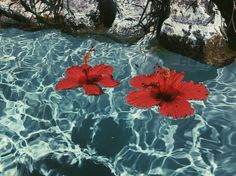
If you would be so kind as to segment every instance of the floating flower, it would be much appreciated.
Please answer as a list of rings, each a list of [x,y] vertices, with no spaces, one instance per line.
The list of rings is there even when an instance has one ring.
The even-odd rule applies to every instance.
[[[101,95],[103,92],[100,86],[109,87],[109,88],[118,86],[119,84],[120,83],[113,79],[112,72],[113,72],[113,68],[114,67],[103,64],[97,65],[93,67],[87,64],[90,58],[90,53],[96,49],[92,48],[85,55],[83,59],[83,64],[79,66],[77,65],[71,67],[67,69],[65,73],[67,77],[59,81],[55,88],[55,89],[59,91],[60,90],[70,89],[80,87],[82,87],[87,95]]]
[[[149,75],[140,75],[135,77],[131,79],[130,83],[132,87],[139,90],[130,91],[126,98],[127,102],[131,105],[136,106],[142,108],[151,108],[152,106],[159,105],[161,114],[166,116],[170,116],[174,118],[183,118],[193,114],[194,110],[191,106],[188,100],[203,100],[207,98],[208,92],[207,88],[203,85],[199,83],[194,85],[193,81],[187,82],[182,81],[184,77],[184,72],[178,73],[174,70],[170,70],[165,68],[159,67],[157,72]]]

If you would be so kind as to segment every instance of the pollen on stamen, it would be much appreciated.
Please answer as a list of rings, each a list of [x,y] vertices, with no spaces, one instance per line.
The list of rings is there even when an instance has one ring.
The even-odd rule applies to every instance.
[[[156,67],[157,72],[159,72],[161,76],[165,79],[169,78],[171,76],[170,71],[169,69],[161,67],[162,66],[158,65]]]

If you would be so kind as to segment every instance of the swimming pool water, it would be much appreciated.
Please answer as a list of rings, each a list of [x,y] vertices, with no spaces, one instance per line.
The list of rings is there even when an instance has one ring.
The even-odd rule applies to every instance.
[[[189,176],[232,176],[236,175],[236,62],[223,68],[216,68],[204,65],[185,57],[167,51],[159,46],[149,45],[145,41],[132,45],[120,44],[101,36],[83,36],[75,37],[67,35],[55,30],[48,30],[33,32],[27,32],[15,29],[0,29],[0,176],[7,176],[16,175],[25,176],[29,175],[34,176],[48,175],[53,176],[113,176]],[[157,106],[150,109],[139,109],[128,105],[125,100],[125,96],[131,89],[128,80],[138,74],[145,74],[153,72],[156,64],[180,71],[184,70],[186,75],[185,79],[204,83],[209,90],[209,98],[204,101],[191,101],[192,105],[196,110],[196,114],[190,118],[175,120],[159,115]],[[64,71],[70,66],[82,63],[83,54],[93,45],[97,50],[92,54],[91,65],[105,63],[114,67],[114,78],[121,82],[120,86],[110,89],[104,89],[105,94],[97,97],[87,97],[81,88],[57,92],[54,88],[56,83],[64,77]]]

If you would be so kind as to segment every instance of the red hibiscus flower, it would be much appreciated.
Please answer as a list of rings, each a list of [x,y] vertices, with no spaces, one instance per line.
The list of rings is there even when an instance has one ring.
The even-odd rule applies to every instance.
[[[93,67],[87,64],[90,58],[90,53],[95,50],[92,47],[85,55],[83,59],[83,64],[79,66],[77,65],[71,67],[67,69],[65,73],[67,77],[59,81],[54,89],[59,90],[71,89],[73,88],[82,87],[87,95],[101,95],[103,92],[100,86],[109,87],[109,88],[118,86],[119,84],[120,83],[113,79],[112,72],[113,72],[113,68],[112,66],[108,66],[104,64],[97,65]]]
[[[130,82],[131,86],[139,90],[130,91],[126,98],[126,99],[129,104],[135,106],[142,108],[149,108],[156,105],[160,105],[160,112],[162,115],[169,116],[175,118],[182,118],[193,114],[194,110],[191,106],[188,100],[203,100],[207,98],[208,92],[207,88],[201,84],[194,84],[193,81],[187,82],[182,81],[184,77],[184,72],[178,73],[174,70],[171,70],[164,68],[159,67],[158,71],[152,74],[148,75],[140,75],[133,78]]]

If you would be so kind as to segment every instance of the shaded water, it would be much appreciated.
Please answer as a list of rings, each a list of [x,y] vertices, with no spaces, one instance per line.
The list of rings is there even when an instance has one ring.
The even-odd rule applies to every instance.
[[[0,36],[0,176],[7,176],[16,175],[25,176],[29,175],[34,176],[48,175],[53,176],[110,176],[114,175],[121,176],[178,176],[187,175],[196,176],[201,175],[206,176],[217,175],[232,176],[236,175],[236,117],[236,63],[218,69],[200,64],[187,58],[174,54],[163,49],[147,46],[144,41],[132,46],[123,45],[102,37],[94,36],[74,37],[63,34],[57,31],[43,31],[30,33],[13,29],[0,29]],[[164,117],[158,113],[157,106],[150,109],[137,109],[126,104],[125,96],[131,89],[128,82],[130,78],[138,74],[149,73],[153,72],[156,64],[163,65],[171,69],[184,70],[186,74],[186,79],[204,83],[210,91],[209,98],[203,102],[192,101],[192,105],[196,110],[195,116],[182,120],[174,120]],[[114,78],[122,82],[119,87],[112,89],[104,89],[105,94],[98,97],[87,97],[81,89],[77,89],[58,92],[54,90],[54,86],[64,75],[65,69],[76,64],[81,64],[83,55],[93,45],[97,51],[92,55],[91,66],[103,63],[114,66]]]

